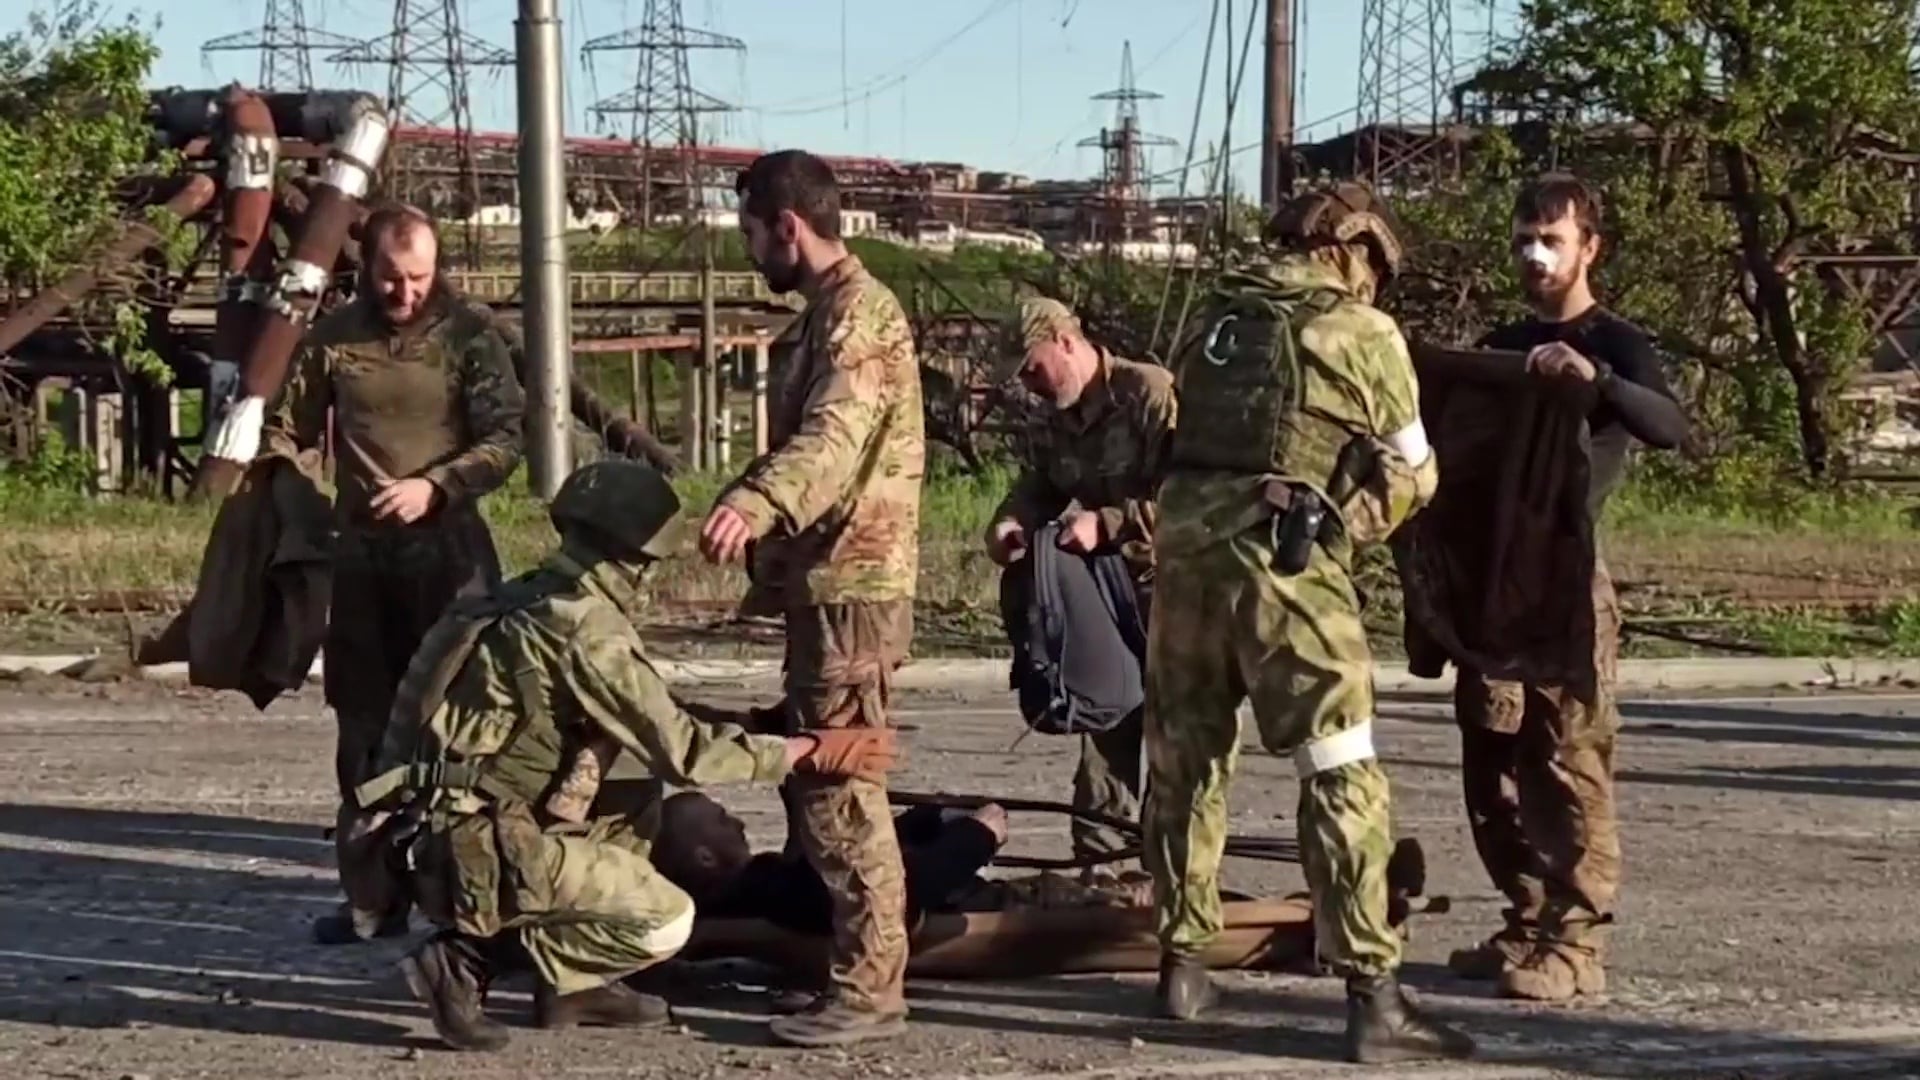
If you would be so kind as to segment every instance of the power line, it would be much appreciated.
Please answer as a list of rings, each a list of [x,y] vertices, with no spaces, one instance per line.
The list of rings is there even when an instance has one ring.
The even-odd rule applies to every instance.
[[[742,110],[768,116],[798,116],[811,115],[849,106],[853,102],[864,101],[901,84],[924,71],[929,62],[982,24],[1009,7],[1015,0],[990,0],[976,16],[905,63],[893,72],[870,80],[864,92],[853,94],[843,89],[841,93],[824,97],[816,95],[767,104],[742,106]]]

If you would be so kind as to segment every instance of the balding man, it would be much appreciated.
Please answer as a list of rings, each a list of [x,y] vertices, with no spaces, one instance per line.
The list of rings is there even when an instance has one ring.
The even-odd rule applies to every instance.
[[[1153,571],[1154,496],[1177,415],[1173,379],[1165,368],[1116,356],[1088,340],[1077,317],[1059,301],[1038,297],[1025,300],[1010,323],[1006,357],[995,374],[996,384],[1015,378],[1044,403],[1049,415],[1033,434],[1031,459],[996,512],[987,537],[988,554],[1003,567],[1023,555],[1030,537],[1050,521],[1060,521],[1060,547],[1080,554],[1114,550],[1124,557],[1134,582],[1143,624],[1149,608]],[[1081,736],[1081,754],[1074,781],[1074,806],[1129,820],[1137,818],[1142,791],[1142,722],[1138,711],[1108,731]],[[1113,830],[1075,819],[1070,829],[1076,858],[1111,854],[1127,846],[1127,840]]]
[[[325,696],[337,719],[336,778],[345,806],[377,747],[399,681],[421,639],[455,597],[484,591],[502,577],[498,557],[478,500],[504,483],[522,458],[524,398],[506,343],[486,309],[454,294],[439,271],[437,238],[429,218],[412,208],[397,206],[370,215],[361,235],[365,257],[355,299],[313,325],[264,439],[282,451],[317,447],[332,411],[337,493],[331,612],[324,646]],[[316,941],[341,944],[406,932],[408,910],[358,911],[347,906],[314,924]]]

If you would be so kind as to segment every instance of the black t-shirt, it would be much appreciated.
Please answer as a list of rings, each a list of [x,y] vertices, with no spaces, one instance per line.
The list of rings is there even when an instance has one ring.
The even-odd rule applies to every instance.
[[[1676,448],[1685,437],[1688,422],[1668,385],[1659,358],[1648,335],[1633,323],[1597,305],[1573,319],[1556,323],[1531,319],[1496,328],[1480,340],[1480,347],[1524,351],[1553,342],[1566,343],[1613,375],[1588,417],[1592,464],[1588,509],[1596,519],[1622,475],[1630,436],[1648,445],[1664,449]]]
[[[951,895],[991,861],[998,845],[987,827],[969,818],[939,823],[937,807],[915,808],[935,811],[931,816],[910,811],[895,820],[901,843],[909,924],[916,920],[922,908],[941,911]],[[831,897],[822,879],[805,858],[786,858],[779,851],[753,855],[727,894],[701,906],[701,914],[717,918],[761,918],[791,932],[815,936],[831,935],[834,924]],[[915,835],[922,819],[933,822],[927,834]]]

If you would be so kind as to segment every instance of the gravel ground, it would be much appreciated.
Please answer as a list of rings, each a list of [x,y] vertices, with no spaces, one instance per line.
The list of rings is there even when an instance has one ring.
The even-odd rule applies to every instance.
[[[1151,1019],[1149,975],[913,983],[909,1037],[847,1052],[798,1052],[768,1044],[765,999],[746,970],[682,1005],[680,1030],[662,1034],[532,1030],[528,986],[510,982],[495,992],[497,1015],[515,1027],[513,1045],[496,1056],[444,1052],[394,967],[402,943],[327,950],[307,943],[306,924],[336,901],[323,825],[331,821],[331,724],[313,687],[258,714],[242,699],[141,683],[90,685],[38,678],[0,688],[0,932],[0,1078],[482,1078],[636,1076],[1159,1077],[1368,1075],[1337,1060],[1342,1008],[1337,980],[1265,973],[1232,973],[1221,1011],[1192,1026]],[[1395,783],[1397,829],[1427,845],[1431,893],[1450,895],[1453,912],[1418,919],[1405,978],[1425,1000],[1481,1037],[1483,1060],[1382,1071],[1420,1077],[1920,1076],[1920,870],[1920,698],[1890,695],[1640,701],[1630,706],[1619,766],[1627,861],[1609,996],[1563,1008],[1514,1005],[1445,974],[1445,952],[1492,929],[1500,903],[1477,869],[1458,802],[1457,743],[1442,704],[1412,699],[1384,703],[1379,739]],[[1037,736],[1011,747],[1021,727],[1000,693],[920,692],[900,702],[910,748],[900,787],[1064,799],[1074,755],[1069,744]],[[1283,760],[1244,756],[1233,800],[1236,832],[1289,834],[1296,787]],[[1064,854],[1065,821],[1049,815],[1014,815],[1011,852]],[[772,792],[740,789],[720,793],[746,816],[757,844],[776,844],[781,831]],[[1303,887],[1292,865],[1232,862],[1230,886],[1285,893]],[[771,690],[734,684],[695,692],[740,702]]]

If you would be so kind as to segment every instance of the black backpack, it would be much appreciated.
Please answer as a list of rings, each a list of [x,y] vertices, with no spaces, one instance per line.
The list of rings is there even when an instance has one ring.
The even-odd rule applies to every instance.
[[[1059,549],[1060,525],[1051,522],[1030,536],[1026,556],[1008,567],[1001,578],[1001,615],[1014,653],[1009,682],[1028,726],[1039,733],[1069,735],[1106,732],[1144,705],[1143,672],[1146,648],[1145,627],[1128,567],[1119,553],[1077,554]]]

